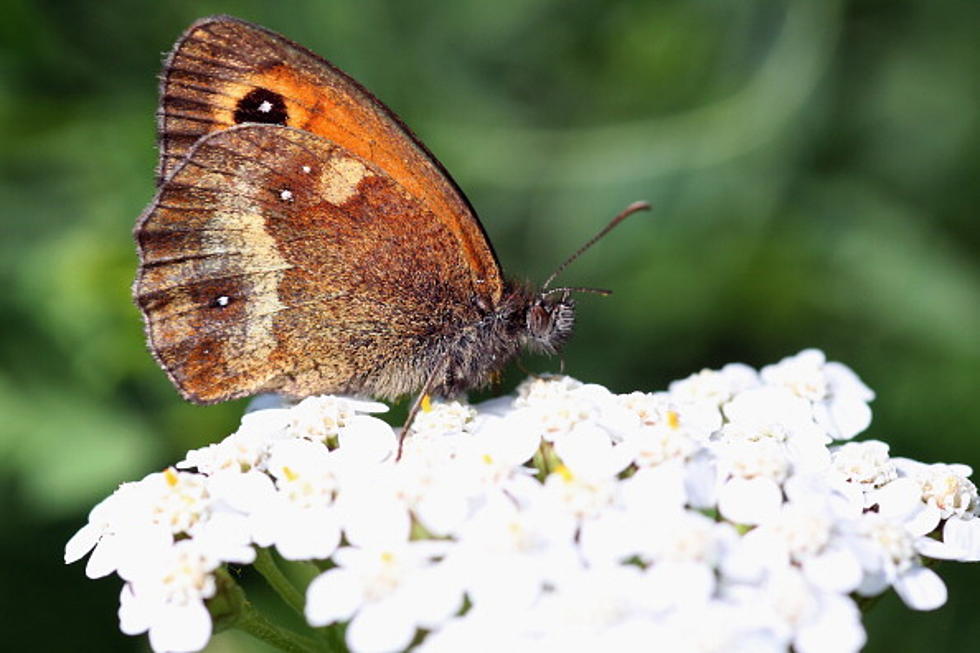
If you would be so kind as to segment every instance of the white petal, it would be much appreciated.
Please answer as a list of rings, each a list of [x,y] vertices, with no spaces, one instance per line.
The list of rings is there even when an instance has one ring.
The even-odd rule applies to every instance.
[[[793,643],[793,649],[799,653],[823,653],[828,652],[841,653],[858,652],[866,642],[866,634],[861,623],[859,611],[849,598],[824,595],[821,600],[820,611],[814,619],[800,628]]]
[[[337,503],[344,534],[349,543],[363,547],[382,547],[386,545],[407,541],[411,530],[411,520],[407,509],[393,497],[362,497],[355,499],[342,499]]]
[[[862,579],[863,571],[858,561],[850,551],[840,550],[830,550],[820,555],[804,559],[802,565],[804,574],[810,582],[817,586],[827,590],[843,594],[849,593],[858,587]]]
[[[608,510],[583,523],[578,534],[578,545],[583,557],[590,565],[615,564],[639,552],[638,531],[649,532],[655,523],[655,519],[643,519],[638,522],[636,515],[644,513],[638,509],[633,511],[619,510]]]
[[[621,447],[614,446],[607,431],[592,423],[576,424],[570,432],[555,442],[555,451],[567,467],[577,475],[589,478],[601,478],[615,475],[631,463],[632,453]]]
[[[898,478],[870,493],[868,499],[869,504],[878,504],[878,514],[893,519],[903,521],[914,516],[922,504],[921,498],[922,494],[921,487],[917,481],[909,478]]]
[[[735,523],[753,525],[769,521],[777,516],[782,502],[782,493],[780,488],[773,480],[766,478],[759,477],[750,479],[735,478],[730,480],[723,485],[719,493],[718,509],[725,518]]]
[[[855,591],[862,596],[875,596],[886,590],[890,584],[890,580],[887,573],[882,569],[877,569],[871,570],[865,569],[865,574],[861,583]]]
[[[762,582],[769,571],[774,569],[780,570],[790,565],[790,559],[784,543],[770,531],[766,532],[762,529],[754,529],[741,538],[737,539],[722,561],[721,570],[725,577],[742,583],[755,584]]]
[[[508,462],[514,465],[522,464],[531,458],[540,446],[541,438],[536,428],[528,417],[526,412],[511,413],[506,418],[488,417],[483,420],[479,432],[479,439],[494,457]],[[480,404],[481,411],[491,402]]]
[[[686,497],[684,470],[678,461],[677,463],[667,462],[655,467],[644,467],[628,479],[620,483],[619,487],[623,502],[630,509],[644,511],[643,519],[656,520],[665,515],[673,515],[685,505]]]
[[[446,535],[456,532],[470,514],[470,497],[459,491],[458,487],[441,487],[437,490],[431,489],[422,496],[414,507],[415,515],[425,528],[430,532],[437,535]],[[407,518],[407,512],[401,511]]]
[[[149,640],[152,649],[158,653],[169,652],[181,653],[201,650],[206,646],[211,636],[212,626],[210,615],[202,602],[194,601],[182,606],[165,605],[160,607],[154,615],[149,631]]]
[[[147,631],[151,623],[151,613],[147,608],[146,602],[138,600],[134,594],[131,584],[127,583],[123,586],[120,595],[120,603],[118,611],[119,625],[121,631],[128,635],[137,635]]]
[[[787,444],[788,454],[793,463],[795,473],[824,473],[831,463],[831,454],[824,441],[824,437],[803,435],[790,438]]]
[[[118,557],[117,553],[118,541],[115,535],[110,534],[102,537],[97,546],[93,549],[92,554],[89,558],[86,565],[86,576],[91,579],[101,578],[108,575],[116,570],[118,563]]]
[[[923,567],[914,567],[900,575],[893,585],[897,593],[908,607],[915,610],[933,610],[942,606],[947,601],[947,589],[941,578],[933,570]]]
[[[872,401],[875,397],[875,393],[863,383],[859,377],[848,367],[838,362],[829,362],[824,366],[823,370],[835,396],[851,396],[865,402]]]
[[[418,573],[407,582],[402,592],[404,599],[409,602],[414,621],[421,626],[431,630],[439,626],[459,611],[463,602],[463,595],[458,576],[454,576],[450,568],[443,564]]]
[[[835,439],[850,439],[867,429],[872,419],[872,412],[868,404],[858,398],[850,397],[834,398],[829,404],[829,416],[837,432],[831,431],[831,435],[835,435]]]
[[[330,557],[340,544],[341,534],[339,521],[334,510],[311,510],[294,511],[292,521],[279,523],[281,529],[275,542],[277,551],[287,560],[300,560],[323,559]]]
[[[971,562],[980,561],[980,518],[964,519],[954,519],[948,519],[943,529],[943,541],[950,546],[962,551],[961,561],[967,561]]]
[[[686,465],[684,483],[688,501],[692,508],[699,509],[713,509],[717,501],[718,483],[717,472],[715,460],[706,450],[702,450],[691,459]]]
[[[644,603],[650,601],[650,607],[655,610],[690,607],[704,604],[709,600],[715,587],[714,571],[706,565],[688,562],[660,562],[653,565],[644,573],[648,584],[644,587],[649,591],[644,593]]]
[[[464,580],[468,598],[478,607],[496,609],[502,606],[523,608],[531,605],[541,593],[541,576],[538,562],[529,556],[519,557],[513,556],[494,556],[482,558],[482,564],[466,565],[467,576]]]
[[[96,546],[102,534],[102,530],[89,523],[88,523],[74,534],[66,544],[65,547],[64,559],[66,564],[72,563],[80,559]]]
[[[317,576],[307,588],[304,613],[308,622],[313,626],[323,626],[339,621],[346,621],[351,617],[363,601],[363,586],[357,575],[345,569],[335,568]]]
[[[411,642],[416,630],[416,626],[411,619],[406,618],[405,604],[395,601],[386,601],[378,603],[365,605],[354,617],[348,626],[346,633],[346,641],[352,653],[386,653],[404,650]]]
[[[208,492],[213,498],[238,511],[246,513],[253,513],[268,508],[270,503],[275,499],[276,491],[273,482],[266,474],[256,471],[250,471],[243,473],[236,471],[221,471],[212,475],[208,481]]]
[[[941,511],[935,506],[919,502],[916,509],[912,511],[911,516],[907,517],[903,520],[905,528],[911,533],[918,536],[926,535],[933,532],[937,527],[941,520]]]
[[[378,418],[364,415],[356,415],[348,420],[347,424],[338,433],[339,451],[346,463],[348,458],[361,464],[381,461],[393,453],[397,445],[397,437],[390,425]]]
[[[102,540],[90,558],[87,572],[102,565],[111,564],[120,577],[131,580],[153,568],[170,553],[173,543],[172,537],[167,529],[138,527],[131,531],[125,531]]]

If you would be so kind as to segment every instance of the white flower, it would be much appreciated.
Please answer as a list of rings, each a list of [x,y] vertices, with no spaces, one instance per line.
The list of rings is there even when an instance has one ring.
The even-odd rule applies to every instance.
[[[199,449],[188,451],[184,459],[175,466],[182,469],[194,468],[205,474],[212,474],[222,470],[245,471],[260,466],[264,461],[269,445],[278,438],[285,437],[290,417],[290,410],[281,408],[270,408],[244,413],[238,430],[220,442]]]
[[[845,365],[834,362],[826,362],[823,352],[815,349],[807,349],[792,357],[785,358],[777,364],[764,367],[760,372],[764,383],[788,388],[798,396],[813,403],[816,421],[835,439],[850,439],[867,428],[871,420],[871,411],[867,403],[874,399],[874,393]]]
[[[398,431],[369,413],[384,409],[380,404],[343,397],[311,397],[297,403],[267,397],[257,401],[236,432],[214,445],[189,452],[179,466],[122,486],[98,506],[64,548],[67,563],[91,553],[85,573],[93,578],[116,572],[125,583],[120,598],[120,628],[128,634],[147,633],[154,651],[197,651],[207,644],[213,627],[205,602],[216,594],[216,572],[223,563],[250,564],[257,546],[273,546],[289,560],[323,560],[328,568],[307,587],[305,615],[312,626],[341,623],[350,651],[493,651],[590,650],[645,651],[651,648],[702,653],[857,651],[866,639],[851,593],[870,596],[893,587],[907,605],[919,611],[943,605],[947,588],[920,558],[980,561],[980,507],[970,468],[892,458],[884,441],[852,442],[829,448],[834,439],[848,439],[868,425],[872,394],[848,368],[808,349],[758,373],[742,364],[707,370],[671,384],[669,392],[614,394],[605,388],[559,376],[528,379],[516,394],[473,406],[455,400],[426,404],[400,449]]]
[[[764,440],[760,441],[730,442],[718,443],[714,448],[718,456],[718,472],[722,482],[718,492],[718,508],[722,515],[733,522],[743,524],[758,524],[774,518],[783,500],[781,484],[789,474],[791,466],[784,447],[778,442]]]
[[[602,650],[605,645],[612,645],[613,631],[637,619],[649,618],[649,612],[644,603],[644,578],[640,569],[632,566],[601,566],[596,568],[578,570],[566,574],[556,581],[552,589],[543,594],[533,611],[533,618],[526,628],[536,635],[537,649],[543,651]]]
[[[858,556],[864,571],[864,577],[857,591],[861,595],[872,596],[880,593],[889,586],[893,587],[906,605],[914,610],[931,610],[939,607],[946,602],[946,589],[942,580],[932,570],[922,566],[917,551],[916,538],[900,523],[874,513],[867,513],[855,523],[849,546]]]
[[[712,403],[717,407],[724,403],[736,394],[744,390],[758,386],[760,382],[758,373],[747,365],[735,363],[726,365],[720,370],[705,369],[682,380],[672,382],[669,386],[670,395],[673,400],[680,403],[699,403],[703,401]]]
[[[461,651],[513,651],[523,653],[532,653],[535,642],[518,630],[517,625],[526,617],[522,612],[510,610],[505,606],[496,606],[500,609],[492,611],[474,607],[462,615],[448,620],[437,629],[427,635],[422,643],[411,650],[417,653],[457,653]],[[500,624],[507,624],[507,628],[502,628]]]
[[[765,569],[778,569],[792,564],[798,567],[810,584],[823,590],[845,594],[855,590],[862,580],[863,574],[858,554],[848,546],[849,541],[838,533],[839,524],[829,502],[811,499],[785,503],[774,519],[745,535],[742,542],[742,554],[751,551],[756,557],[756,566]]]
[[[526,414],[522,411],[512,411],[505,417],[486,415],[470,426],[475,432],[450,438],[457,443],[451,447],[438,446],[424,455],[417,448],[409,449],[393,471],[399,479],[401,494],[417,520],[430,532],[437,535],[455,534],[479,507],[501,492],[516,495],[522,494],[531,470],[522,465],[533,457],[541,442],[540,435],[525,423]]]
[[[897,458],[893,460],[902,476],[916,484],[923,505],[915,520],[913,531],[919,534],[929,533],[936,529],[942,520],[953,518],[972,518],[978,514],[978,492],[976,486],[968,478],[973,472],[969,466],[961,464],[950,465],[939,463],[929,465],[905,458]]]
[[[848,442],[832,450],[832,463],[835,469],[846,482],[858,485],[864,492],[879,488],[897,478],[898,472],[895,464],[889,456],[889,447],[886,443],[875,440],[860,442]]]
[[[654,529],[647,529],[639,553],[642,560],[651,563],[645,573],[644,602],[656,610],[677,609],[707,604],[715,592],[715,568],[720,563],[737,539],[737,533],[731,525],[726,523],[717,523],[701,514],[690,511],[678,511],[675,515],[658,523]]]
[[[412,426],[413,435],[430,433],[434,435],[454,434],[466,431],[478,415],[477,410],[472,406],[456,401],[447,402],[433,402],[428,410],[420,410]]]
[[[204,476],[185,472],[179,472],[170,467],[162,473],[151,474],[142,481],[150,486],[149,491],[153,498],[150,508],[152,521],[168,529],[173,533],[191,533],[200,522],[207,519],[211,506],[211,502]]]
[[[723,442],[740,441],[758,442],[765,441],[781,443],[785,447],[787,456],[797,469],[821,469],[829,464],[830,458],[825,446],[831,440],[813,421],[812,405],[782,387],[763,387],[750,389],[738,394],[722,408],[727,421],[717,439]]]
[[[618,397],[620,405],[636,418],[638,425],[626,431],[624,438],[627,445],[635,451],[635,463],[641,466],[657,465],[667,460],[689,458],[721,425],[721,414],[716,405],[706,401],[679,404],[666,393],[645,393],[636,392]]]
[[[588,519],[599,514],[612,504],[617,488],[617,479],[613,476],[589,476],[577,474],[567,466],[561,465],[544,480],[544,494],[556,508],[578,519]]]
[[[377,402],[363,401],[344,397],[326,396],[312,396],[304,399],[289,410],[288,432],[295,437],[303,438],[318,442],[325,442],[330,438],[336,437],[358,413],[368,413],[387,412],[388,406]]]
[[[857,607],[849,597],[813,586],[801,572],[790,566],[773,570],[761,585],[728,586],[725,595],[745,605],[751,605],[756,614],[755,618],[777,639],[801,653],[821,653],[825,651],[858,652],[864,645],[866,638]]]
[[[433,628],[450,618],[462,605],[462,591],[451,573],[434,560],[442,554],[442,547],[430,542],[414,542],[382,549],[341,548],[332,556],[337,566],[314,579],[308,587],[305,614],[309,623],[315,626],[350,620],[346,633],[346,641],[351,651],[358,653],[404,650],[412,640],[418,628]]]
[[[763,621],[751,601],[740,602],[716,598],[704,605],[691,606],[668,614],[659,622],[654,636],[640,640],[643,644],[636,646],[631,650],[649,650],[648,642],[655,641],[659,650],[680,651],[695,653],[785,653],[786,644],[775,636]]]
[[[684,470],[680,464],[668,463],[657,467],[643,468],[614,487],[615,493],[608,497],[609,505],[587,514],[580,524],[578,543],[581,554],[590,565],[619,563],[637,555],[649,561],[658,554],[663,545],[660,540],[668,532],[682,538],[683,533],[675,533],[673,526],[683,512],[686,501]]]
[[[542,376],[527,380],[517,388],[517,397],[514,401],[514,407],[526,411],[525,419],[548,441],[554,441],[570,431],[577,423],[595,420],[606,411],[615,408],[615,396],[604,387],[593,384],[584,384],[570,377],[558,377]]]
[[[942,541],[929,538],[920,538],[917,542],[918,551],[923,555],[934,558],[970,562],[980,561],[980,519],[976,518],[961,519],[957,518],[951,518],[946,521],[942,529]]]
[[[583,383],[569,376],[559,375],[538,375],[529,378],[522,382],[515,390],[516,397],[513,402],[515,407],[525,407],[555,401],[564,401],[576,391],[583,387]]]
[[[163,472],[151,474],[138,482],[123,485],[112,495],[94,508],[86,525],[66,544],[65,561],[73,562],[93,550],[86,572],[89,577],[100,577],[116,571],[124,578],[129,578],[142,566],[145,550],[172,544],[175,535],[191,535],[210,519],[214,506],[202,476],[169,468]]]
[[[215,581],[212,573],[220,562],[200,551],[192,540],[184,540],[152,553],[144,551],[152,560],[122,590],[119,609],[120,627],[124,633],[134,635],[149,631],[150,644],[153,651],[197,651],[204,648],[211,635],[212,623],[204,601],[215,594]]]
[[[90,512],[88,522],[66,544],[64,557],[66,564],[74,562],[92,552],[86,567],[86,575],[90,578],[103,577],[127,565],[127,561],[139,558],[142,548],[138,545],[143,541],[156,541],[168,544],[173,539],[170,531],[152,523],[148,509],[149,501],[146,483],[124,483],[111,495],[95,506]]]
[[[254,541],[261,546],[275,545],[282,557],[293,560],[328,558],[340,543],[341,536],[339,515],[333,505],[338,486],[332,463],[332,455],[323,444],[303,439],[280,440],[270,447],[266,468],[275,482],[274,491],[257,492],[255,504],[251,508],[251,524]]]
[[[404,477],[408,472],[408,466],[388,465],[363,468],[354,476],[345,471],[345,477],[336,505],[341,526],[347,541],[363,548],[393,546],[408,540],[411,528],[411,521],[405,487],[407,483]]]
[[[607,430],[591,424],[578,424],[554,444],[554,450],[565,466],[578,476],[596,479],[614,476],[623,471],[632,461],[635,456],[632,447],[621,444],[615,444],[611,439]]]

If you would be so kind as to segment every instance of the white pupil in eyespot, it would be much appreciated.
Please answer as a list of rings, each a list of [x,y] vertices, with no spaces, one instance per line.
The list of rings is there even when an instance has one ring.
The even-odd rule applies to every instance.
[[[294,197],[292,191],[285,189],[280,192],[280,199],[284,201],[291,201]]]
[[[258,111],[262,113],[268,113],[272,110],[273,106],[271,102],[265,99],[258,107]]]
[[[215,298],[215,304],[221,307],[225,307],[229,305],[231,299],[227,296],[223,295]]]

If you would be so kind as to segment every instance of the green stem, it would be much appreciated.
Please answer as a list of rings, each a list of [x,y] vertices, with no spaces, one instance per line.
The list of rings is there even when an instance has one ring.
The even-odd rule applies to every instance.
[[[270,550],[265,548],[259,548],[253,567],[260,573],[284,602],[297,612],[300,616],[304,616],[304,607],[305,601],[303,596],[282,572],[277,565]]]
[[[246,603],[243,611],[233,626],[268,644],[288,653],[313,653],[321,649],[312,639],[304,637],[279,627],[270,622],[249,603]]]
[[[268,621],[246,598],[244,592],[226,568],[219,568],[215,574],[217,589],[216,595],[208,601],[208,608],[212,615],[215,633],[231,628],[237,628],[280,650],[292,653],[312,653],[321,650],[312,639],[304,637],[279,627]],[[337,650],[334,646],[329,650]]]
[[[293,579],[294,584],[304,592],[313,579],[320,575],[324,570],[319,567],[314,561],[300,561],[280,560],[279,566],[287,576]]]
[[[254,564],[255,569],[259,572],[282,599],[301,616],[305,618],[304,611],[305,600],[303,594],[289,579],[275,559],[270,549],[259,549]],[[319,641],[316,646],[321,649],[325,648],[329,651],[347,651],[343,638],[342,631],[335,626],[315,628],[315,632]],[[302,562],[284,561],[288,570],[302,577],[301,581],[304,587],[322,572],[313,562]]]

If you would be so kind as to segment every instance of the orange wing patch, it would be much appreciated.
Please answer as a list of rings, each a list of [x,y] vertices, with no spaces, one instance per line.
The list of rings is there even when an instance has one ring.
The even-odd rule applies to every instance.
[[[471,292],[496,304],[503,294],[503,281],[496,257],[470,205],[445,170],[394,114],[351,78],[311,52],[281,36],[233,18],[220,17],[201,20],[186,31],[166,64],[160,111],[161,144],[160,183],[167,179],[200,136],[246,122],[277,124],[302,129],[325,138],[378,167],[432,212],[454,237],[470,271]]]

